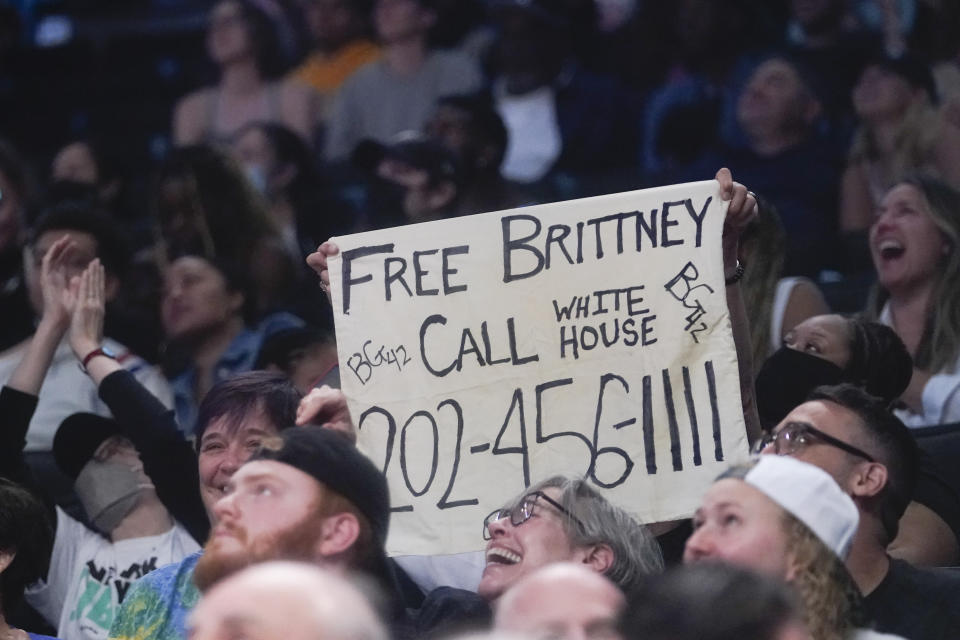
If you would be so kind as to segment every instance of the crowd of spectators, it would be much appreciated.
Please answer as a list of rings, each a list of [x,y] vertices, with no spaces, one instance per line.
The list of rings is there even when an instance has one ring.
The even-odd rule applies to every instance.
[[[960,495],[950,448],[923,448],[924,434],[954,433],[960,412],[960,4],[946,0],[228,0],[185,3],[206,17],[124,34],[84,28],[82,13],[39,16],[31,3],[0,4],[0,148],[0,640],[51,635],[66,640],[362,639],[460,637],[815,640],[960,638]],[[747,431],[758,455],[715,480],[690,521],[640,524],[583,478],[540,478],[476,525],[488,543],[478,571],[437,558],[390,559],[384,551],[391,507],[384,475],[355,447],[356,429],[341,392],[326,268],[337,235],[707,178],[716,174],[729,209],[722,246]]]

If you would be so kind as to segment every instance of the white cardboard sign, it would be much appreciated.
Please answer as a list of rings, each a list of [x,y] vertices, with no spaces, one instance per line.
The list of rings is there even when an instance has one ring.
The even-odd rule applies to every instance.
[[[391,555],[454,553],[482,549],[482,519],[528,485],[554,474],[585,476],[610,499],[646,523],[688,516],[715,475],[747,454],[735,353],[725,295],[720,235],[727,206],[720,198],[718,182],[704,181],[335,237],[341,253],[329,262],[342,383],[358,433],[358,445],[387,474],[393,508],[388,546]]]

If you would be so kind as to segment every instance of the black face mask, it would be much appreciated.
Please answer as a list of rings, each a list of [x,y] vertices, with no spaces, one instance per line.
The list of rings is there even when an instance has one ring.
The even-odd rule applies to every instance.
[[[755,388],[758,410],[761,424],[765,430],[772,429],[793,409],[804,402],[811,391],[820,385],[833,385],[842,382],[845,374],[840,367],[822,358],[783,346],[766,360],[757,375]]]
[[[407,187],[382,178],[376,177],[369,182],[366,207],[371,221],[378,227],[392,226],[402,224],[406,221],[404,213],[404,202],[407,191]]]

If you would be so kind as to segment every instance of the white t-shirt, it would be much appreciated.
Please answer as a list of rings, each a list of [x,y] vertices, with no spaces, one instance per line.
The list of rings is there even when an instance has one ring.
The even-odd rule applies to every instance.
[[[554,89],[550,87],[542,87],[521,95],[510,95],[499,86],[496,91],[496,107],[502,118],[509,134],[507,148],[501,170],[504,177],[522,183],[533,183],[544,177],[550,170],[562,152],[562,137],[557,117]]]
[[[783,327],[783,323],[786,309],[794,289],[803,279],[798,277],[788,277],[779,279],[776,287],[771,315],[769,355],[771,355],[783,346],[783,339],[784,329],[792,329],[792,327]],[[756,362],[754,366],[760,366]]]
[[[851,640],[907,640],[901,636],[883,633],[868,629],[855,629],[850,639]]]
[[[107,417],[111,416],[109,409],[99,398],[96,385],[79,367],[79,363],[65,338],[57,348],[38,395],[38,404],[29,426],[25,452],[51,451],[54,436],[62,421],[68,416],[78,412],[88,412]],[[122,366],[127,370],[166,407],[173,408],[173,395],[169,384],[159,370],[131,352],[119,342],[106,338],[102,344],[114,353]],[[24,342],[0,355],[0,384],[6,384],[14,370],[21,360],[28,343]]]
[[[27,601],[52,624],[57,625],[57,637],[63,640],[106,640],[116,612],[133,582],[156,568],[179,561],[201,548],[179,523],[164,534],[113,542],[89,529],[56,507],[57,526],[48,579],[29,588],[26,593]]]
[[[960,356],[951,366],[933,374],[924,387],[921,396],[923,413],[917,413],[909,409],[899,409],[894,412],[907,427],[916,428],[932,426],[960,421]],[[894,329],[892,315],[887,303],[881,311],[878,321]]]

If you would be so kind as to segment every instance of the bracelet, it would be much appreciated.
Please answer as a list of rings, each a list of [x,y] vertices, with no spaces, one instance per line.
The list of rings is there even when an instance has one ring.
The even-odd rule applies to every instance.
[[[117,357],[112,350],[105,346],[93,350],[84,357],[80,363],[80,368],[85,374],[87,371],[87,365],[94,357],[103,356],[117,361]]]
[[[743,263],[738,259],[736,265],[734,273],[730,276],[725,279],[725,284],[729,286],[737,283],[743,278],[745,271],[745,267]]]

